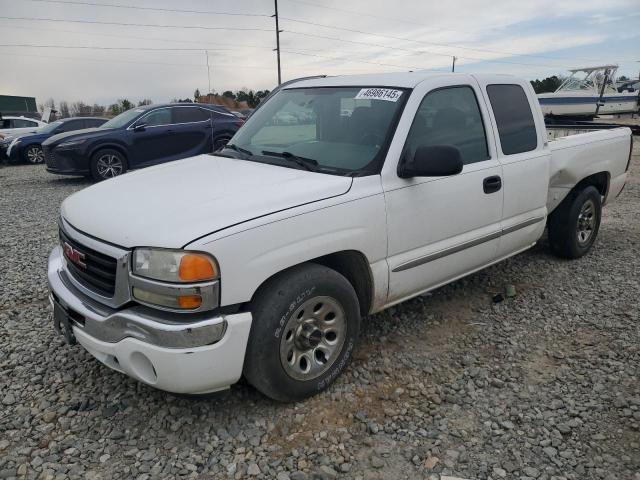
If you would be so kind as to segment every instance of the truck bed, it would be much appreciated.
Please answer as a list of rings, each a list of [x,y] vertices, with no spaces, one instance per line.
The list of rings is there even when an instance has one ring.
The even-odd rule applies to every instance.
[[[599,130],[577,128],[547,128],[551,153],[549,191],[547,205],[548,213],[552,212],[571,190],[581,179],[591,175],[602,173],[607,176],[608,186],[605,201],[610,200],[618,195],[624,185],[626,176],[625,172],[629,156],[631,139],[630,130],[625,127]]]

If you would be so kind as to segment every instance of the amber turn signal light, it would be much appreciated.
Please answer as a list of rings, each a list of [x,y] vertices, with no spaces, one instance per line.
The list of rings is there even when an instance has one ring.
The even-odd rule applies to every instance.
[[[181,259],[179,267],[179,276],[182,281],[189,282],[194,282],[212,280],[217,276],[216,268],[212,261],[203,255],[193,254],[185,254]]]
[[[178,304],[180,308],[189,309],[196,309],[200,307],[202,303],[202,298],[198,295],[189,295],[185,296],[178,296]]]

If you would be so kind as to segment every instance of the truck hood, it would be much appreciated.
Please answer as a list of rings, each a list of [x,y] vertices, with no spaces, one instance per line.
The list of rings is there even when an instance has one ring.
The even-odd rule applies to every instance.
[[[210,155],[200,155],[195,157],[140,170],[96,184],[70,196],[62,203],[61,212],[64,219],[78,230],[102,240],[124,247],[151,246],[170,248],[180,248],[200,237],[252,219],[305,204],[345,194],[351,188],[352,178],[331,175]]]

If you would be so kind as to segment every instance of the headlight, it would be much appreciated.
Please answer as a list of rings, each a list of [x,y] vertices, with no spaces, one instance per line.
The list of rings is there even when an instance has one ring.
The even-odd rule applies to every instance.
[[[79,139],[77,140],[72,140],[65,142],[62,143],[58,145],[58,148],[69,148],[77,146],[85,142],[87,140],[85,139]]]
[[[219,304],[219,271],[215,259],[207,254],[203,253],[178,250],[140,248],[134,250],[131,280],[133,297],[141,303],[173,311],[204,311],[216,308]]]
[[[177,250],[153,249],[141,248],[134,251],[133,266],[133,273],[151,279],[175,283],[193,283],[213,280],[218,277],[218,270],[214,259],[207,254]]]
[[[21,139],[18,137],[19,138],[14,138],[11,140],[7,149],[7,155],[10,155],[13,148],[18,146],[20,143]]]

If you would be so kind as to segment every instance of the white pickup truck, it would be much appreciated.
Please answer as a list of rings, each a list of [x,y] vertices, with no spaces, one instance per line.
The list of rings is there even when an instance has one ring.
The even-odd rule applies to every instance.
[[[70,344],[77,342],[105,365],[159,389],[184,393],[205,393],[227,388],[243,376],[261,392],[282,402],[303,399],[327,388],[342,371],[356,344],[362,318],[505,259],[535,245],[547,226],[552,251],[563,257],[578,258],[591,250],[599,230],[602,205],[615,199],[623,189],[630,163],[631,130],[622,128],[549,139],[537,98],[526,79],[493,75],[404,73],[307,79],[287,84],[261,106],[222,151],[130,173],[82,190],[64,201],[59,221],[60,245],[50,254],[48,272],[55,326]]]

